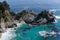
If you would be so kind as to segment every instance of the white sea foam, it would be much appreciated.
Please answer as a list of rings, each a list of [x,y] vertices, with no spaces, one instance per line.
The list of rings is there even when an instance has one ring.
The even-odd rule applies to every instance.
[[[47,36],[49,35],[45,35],[49,33],[46,31],[39,31],[40,36],[48,37]]]
[[[56,19],[60,19],[60,16],[56,16],[55,15]]]
[[[57,23],[57,19],[56,18],[54,23]]]
[[[58,34],[55,32],[53,31],[48,34],[53,35]]]
[[[60,20],[60,15],[54,15],[55,19],[56,18],[54,23],[57,23],[58,21],[59,18]],[[60,9],[50,9],[49,12],[57,13],[55,12],[60,11]]]
[[[52,31],[52,32],[43,31],[39,31],[39,35],[45,37],[52,36],[56,36],[56,34],[60,35],[60,32],[56,32]]]
[[[1,40],[11,40],[17,36],[15,33],[16,30],[13,28],[9,28],[5,31],[7,32],[2,33],[2,35],[0,39]],[[19,26],[19,22],[17,25],[18,27],[15,28],[21,27],[20,26],[22,25],[21,22]]]
[[[2,35],[0,39],[1,40],[10,40],[15,37],[16,37],[15,30],[12,28],[10,28],[5,31],[7,32],[2,33]]]
[[[50,9],[49,12],[54,12],[54,13],[58,11],[60,11],[60,9]],[[60,19],[60,15],[56,16],[57,15],[53,15],[58,19]]]
[[[55,19],[56,18],[54,23],[57,23],[58,21],[59,18],[60,20],[60,16],[58,16],[54,15]]]

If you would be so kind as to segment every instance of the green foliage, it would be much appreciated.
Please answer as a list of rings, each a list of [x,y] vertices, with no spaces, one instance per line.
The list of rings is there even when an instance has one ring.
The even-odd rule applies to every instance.
[[[23,10],[19,13],[18,14],[22,17],[28,13],[26,10]]]
[[[35,17],[38,16],[34,13],[30,11],[31,12],[24,10],[22,10],[22,11],[16,14],[16,19],[22,18],[28,14],[34,15]]]
[[[4,19],[5,16],[4,10],[5,12],[5,10],[9,10],[9,6],[7,2],[5,1],[1,2],[0,3],[0,18],[3,17]]]
[[[4,2],[2,3],[5,10],[6,10],[10,9],[8,3],[6,1],[2,1]]]
[[[0,2],[0,12],[3,12],[4,10],[3,4]]]
[[[48,16],[49,12],[50,11],[44,10],[42,11],[40,11],[42,12],[37,15],[42,17],[43,17],[43,18]]]
[[[36,21],[40,19],[41,18],[48,18],[49,11],[45,10],[44,10],[40,12],[35,19]]]
[[[27,14],[27,11],[25,10],[23,10],[15,16],[18,18],[22,17]]]
[[[3,16],[4,19],[5,15],[2,13],[0,13],[0,20]]]
[[[9,13],[13,16],[17,15],[13,12],[11,12]]]

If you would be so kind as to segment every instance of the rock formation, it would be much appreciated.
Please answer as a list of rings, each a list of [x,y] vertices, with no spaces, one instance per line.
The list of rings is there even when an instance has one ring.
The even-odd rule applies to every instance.
[[[11,12],[8,4],[6,1],[2,1],[4,2],[0,2],[0,25],[1,23],[1,18],[3,18],[4,22],[11,22],[15,20],[18,20],[18,22],[21,17],[25,22],[29,24],[38,25],[42,24],[51,23],[55,21],[54,19],[56,18],[54,17],[52,12],[50,13],[51,12],[44,10],[45,11],[40,11],[42,12],[37,15],[38,14],[36,14],[32,11],[23,10],[20,12],[16,14],[13,12]]]
[[[13,18],[12,17],[10,13],[10,9],[8,3],[5,1],[1,2],[0,3],[0,25],[3,30],[5,30],[6,24],[6,22],[11,22]]]
[[[47,24],[47,23],[52,23],[55,22],[55,17],[54,16],[53,13],[45,10],[38,14],[36,18],[34,15],[33,16],[29,14],[28,16],[25,17],[25,18],[28,18],[26,20],[27,23],[29,23],[29,24],[33,24],[33,25]],[[33,19],[33,20],[32,19]],[[32,21],[31,20],[32,20]]]

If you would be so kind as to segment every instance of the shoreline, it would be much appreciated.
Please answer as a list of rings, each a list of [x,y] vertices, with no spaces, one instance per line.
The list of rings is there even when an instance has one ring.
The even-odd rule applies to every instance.
[[[6,33],[8,29],[9,29],[11,28],[4,28],[6,29],[2,32],[0,32],[0,39],[2,35],[5,31]],[[22,20],[19,24],[17,21],[16,25],[19,26],[26,23],[24,21],[23,22]],[[17,27],[13,27],[11,29],[13,28],[13,29]]]

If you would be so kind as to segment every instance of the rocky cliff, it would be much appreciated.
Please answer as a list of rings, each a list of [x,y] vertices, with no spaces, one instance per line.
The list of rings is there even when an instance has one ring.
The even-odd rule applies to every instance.
[[[2,17],[4,20],[5,21],[11,21],[12,17],[10,13],[10,9],[8,3],[6,1],[0,2],[0,21]]]
[[[33,20],[32,24],[38,24],[36,25],[45,24],[56,22],[55,21],[54,13],[52,12],[46,11],[48,10],[43,10],[42,12],[41,10],[41,14],[40,12],[34,20]]]
[[[55,22],[55,18],[53,12],[50,12],[46,10],[42,10],[44,11],[40,11],[42,12],[40,13],[39,14],[35,16],[30,13],[30,12],[26,15],[24,17],[25,22],[30,24],[37,25],[44,24],[51,23]],[[32,13],[34,14],[33,11]]]
[[[37,15],[32,11],[23,10],[20,12],[16,14],[13,12],[11,12],[8,4],[6,1],[2,1],[4,2],[0,2],[0,21],[3,17],[4,22],[8,22],[7,21],[9,22],[13,20],[14,20],[14,19],[19,21],[21,17],[26,23],[33,24],[38,24],[51,23],[55,21],[54,19],[56,18],[53,16],[53,13],[45,10],[44,11],[40,11],[42,12]],[[0,22],[1,24],[1,20]]]

